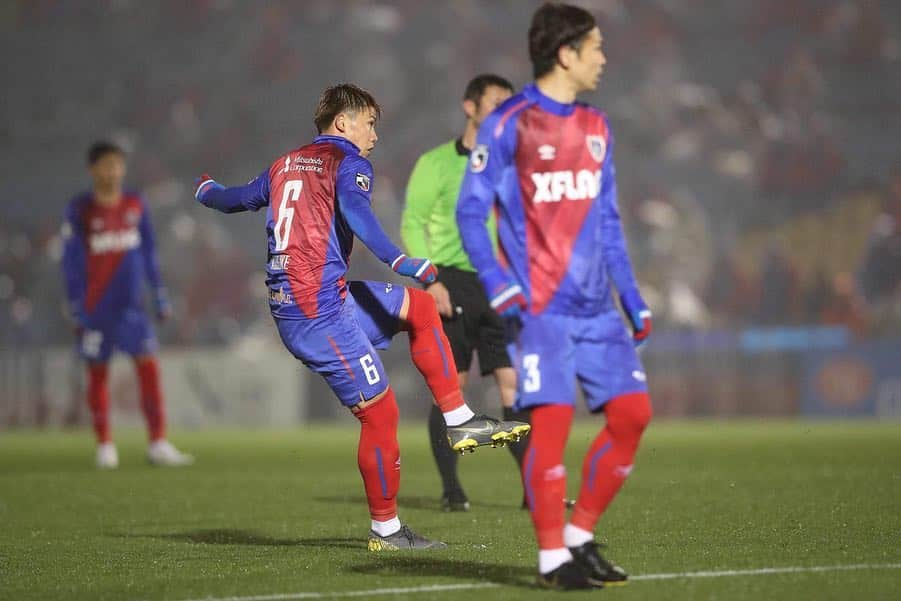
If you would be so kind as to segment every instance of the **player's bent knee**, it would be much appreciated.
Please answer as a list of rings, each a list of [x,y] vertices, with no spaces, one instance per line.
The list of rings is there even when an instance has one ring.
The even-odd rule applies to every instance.
[[[407,288],[407,293],[409,296],[409,305],[406,317],[406,322],[410,329],[419,329],[441,323],[440,316],[437,309],[437,305],[434,298],[428,293],[419,289]]]
[[[637,392],[619,396],[611,400],[605,409],[608,425],[613,432],[620,433],[625,435],[640,436],[651,420],[653,415],[649,395],[645,392]]]

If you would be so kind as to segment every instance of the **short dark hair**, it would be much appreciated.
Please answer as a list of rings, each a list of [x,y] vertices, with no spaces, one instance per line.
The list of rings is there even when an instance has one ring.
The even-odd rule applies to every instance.
[[[373,109],[377,120],[381,115],[381,109],[371,93],[353,84],[346,83],[328,87],[320,97],[314,116],[314,122],[320,134],[330,126],[338,114],[345,111],[357,112],[369,108]]]
[[[116,154],[122,157],[126,156],[124,150],[119,146],[111,142],[102,140],[93,143],[89,148],[86,156],[88,165],[91,166],[97,163],[100,159],[109,154]]]
[[[557,62],[557,53],[561,47],[568,45],[578,50],[584,36],[597,26],[594,16],[589,12],[579,7],[560,3],[546,3],[536,10],[533,16],[528,34],[529,53],[533,68],[533,76],[538,78],[552,71]]]
[[[513,92],[513,85],[506,79],[498,75],[492,74],[480,74],[471,80],[466,86],[463,98],[464,101],[469,100],[477,103],[482,97],[489,86],[495,86]]]

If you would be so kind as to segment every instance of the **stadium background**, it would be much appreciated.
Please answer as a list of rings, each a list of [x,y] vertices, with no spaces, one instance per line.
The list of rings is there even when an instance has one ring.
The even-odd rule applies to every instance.
[[[0,110],[3,217],[0,221],[0,428],[88,423],[63,305],[58,228],[66,201],[87,184],[83,152],[95,138],[110,137],[131,151],[129,182],[146,194],[156,226],[163,273],[175,305],[175,317],[160,328],[169,414],[180,427],[289,425],[307,420],[349,420],[323,385],[289,357],[278,340],[265,303],[262,214],[228,218],[199,207],[191,198],[193,176],[207,170],[226,184],[247,181],[282,151],[311,139],[313,105],[325,85],[348,80],[371,89],[385,110],[374,155],[376,212],[396,241],[406,179],[417,155],[461,131],[459,100],[464,84],[478,72],[498,72],[519,86],[531,79],[524,39],[534,2],[242,2],[229,0],[178,2],[21,0],[0,6],[0,44],[6,85]],[[634,263],[656,318],[654,335],[645,354],[657,416],[901,415],[901,149],[901,5],[890,0],[630,1],[583,2],[601,17],[608,63],[599,92],[584,98],[608,110],[617,138],[620,201]],[[400,339],[386,359],[405,417],[425,415],[429,395],[408,362],[406,341]],[[129,366],[120,358],[112,388],[117,421],[140,421]],[[354,256],[352,276],[399,281],[360,246]],[[477,405],[494,406],[488,380],[471,391]]]

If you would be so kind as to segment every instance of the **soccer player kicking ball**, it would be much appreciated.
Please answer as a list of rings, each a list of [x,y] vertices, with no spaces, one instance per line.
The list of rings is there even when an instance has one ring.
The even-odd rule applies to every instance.
[[[154,355],[157,345],[154,333],[143,308],[144,279],[150,283],[158,319],[166,319],[171,311],[160,277],[151,222],[145,204],[137,194],[122,190],[126,169],[124,151],[109,142],[97,142],[88,151],[88,164],[94,188],[74,198],[68,205],[62,231],[64,241],[63,268],[70,313],[77,331],[79,353],[87,362],[88,382],[87,395],[97,439],[96,466],[102,469],[118,468],[118,453],[112,440],[109,426],[108,361],[115,347],[133,356],[140,387],[141,406],[147,423],[150,442],[146,457],[153,465],[180,466],[193,463],[192,456],[180,452],[165,438],[165,417],[158,365]]]
[[[631,471],[639,440],[652,415],[644,371],[633,345],[645,339],[651,330],[650,314],[639,293],[627,254],[617,206],[613,140],[605,115],[591,106],[575,102],[577,93],[596,89],[605,62],[601,35],[592,15],[579,7],[547,3],[534,13],[529,33],[529,50],[536,80],[502,105],[482,124],[462,188],[457,217],[464,246],[496,311],[520,327],[510,355],[518,372],[519,408],[531,408],[532,433],[522,472],[539,548],[539,585],[556,589],[580,589],[625,582],[626,573],[599,555],[593,528]],[[560,502],[566,490],[566,472],[561,460],[573,418],[576,380],[580,384],[591,412],[605,412],[606,424],[584,457],[580,493],[569,522],[564,525],[565,511]],[[484,223],[492,207],[497,210],[501,265],[496,258]],[[613,299],[612,282],[631,325],[632,335],[627,332]]]
[[[458,452],[488,444],[504,444],[527,432],[530,426],[474,415],[463,399],[456,381],[455,366],[434,302],[428,294],[385,283],[363,282],[348,286],[344,279],[355,236],[396,272],[427,284],[435,279],[435,267],[426,259],[407,258],[386,236],[371,208],[372,168],[367,158],[377,140],[375,125],[381,109],[369,92],[347,83],[324,90],[313,119],[320,134],[312,142],[280,156],[265,171],[245,186],[225,188],[205,175],[199,178],[195,198],[203,204],[227,213],[267,208],[268,246],[267,281],[271,311],[284,344],[295,357],[324,378],[339,399],[361,421],[358,460],[371,515],[369,550],[424,549],[446,546],[414,533],[398,519],[396,498],[400,479],[400,458],[397,438],[398,408],[384,368],[372,340],[383,347],[398,330],[409,330],[414,364],[423,372],[447,423],[449,443]]]

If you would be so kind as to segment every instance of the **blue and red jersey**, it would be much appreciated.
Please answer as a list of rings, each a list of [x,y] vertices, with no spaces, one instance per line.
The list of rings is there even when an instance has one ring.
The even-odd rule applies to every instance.
[[[245,186],[225,188],[212,186],[198,194],[198,199],[205,205],[227,213],[267,208],[266,227],[268,239],[267,280],[270,308],[274,317],[284,319],[310,319],[334,314],[340,309],[347,293],[346,274],[355,234],[381,260],[389,265],[402,253],[385,234],[371,208],[371,192],[374,178],[371,164],[353,143],[341,137],[320,134],[313,142],[282,155],[257,177]]]
[[[116,205],[105,207],[95,202],[91,191],[75,197],[67,207],[62,232],[64,242],[63,267],[67,295],[71,313],[81,324],[99,327],[117,320],[125,313],[131,311],[144,311],[144,281],[149,283],[158,311],[167,302],[156,255],[154,233],[146,205],[137,194],[126,191]]]
[[[463,245],[489,295],[512,282],[518,283],[528,300],[530,312],[583,316],[595,315],[614,306],[610,288],[611,279],[620,295],[637,294],[638,289],[628,256],[618,209],[612,135],[605,114],[584,103],[561,104],[542,94],[533,83],[501,105],[482,123],[461,190],[457,214]],[[497,213],[499,251],[496,257],[485,223],[491,210]]]

